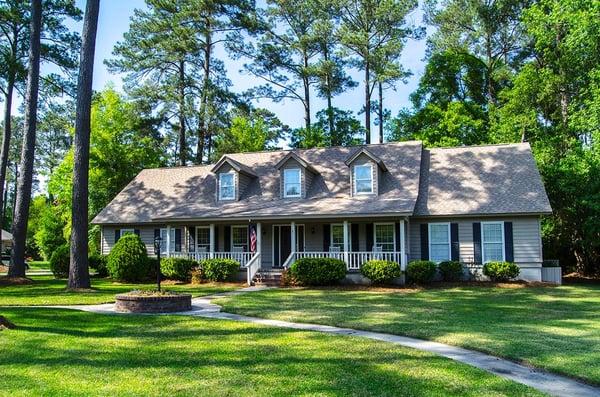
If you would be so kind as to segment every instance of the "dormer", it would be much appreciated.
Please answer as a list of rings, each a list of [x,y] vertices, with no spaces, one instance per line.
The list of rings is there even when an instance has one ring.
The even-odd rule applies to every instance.
[[[215,174],[216,184],[216,199],[223,202],[240,200],[246,188],[249,184],[257,175],[251,168],[225,155],[215,164],[211,171]]]
[[[313,179],[318,173],[309,163],[297,154],[293,152],[290,152],[280,160],[276,165],[276,169],[278,169],[280,174],[280,197],[285,199],[306,198]]]
[[[350,176],[351,196],[361,196],[378,195],[379,189],[379,182],[382,178],[382,173],[388,171],[382,160],[366,148],[362,147],[351,155],[344,163],[350,168]]]

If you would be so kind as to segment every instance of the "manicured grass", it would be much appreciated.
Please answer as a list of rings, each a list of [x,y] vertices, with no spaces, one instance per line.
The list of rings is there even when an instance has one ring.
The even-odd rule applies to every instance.
[[[356,338],[266,327],[229,321],[213,320],[181,316],[128,316],[103,315],[58,309],[30,308],[3,308],[1,313],[18,326],[15,330],[2,331],[0,340],[1,362],[0,390],[8,396],[95,396],[99,395],[154,396],[172,395],[183,396],[288,396],[292,395],[355,396],[491,396],[540,395],[534,390],[444,358],[389,344]]]
[[[278,289],[224,298],[214,302],[223,305],[224,311],[266,318],[324,324],[407,335],[475,349],[530,364],[537,367],[583,379],[591,383],[600,384],[600,286],[583,286],[500,288],[472,286],[453,288],[435,288],[423,290],[369,291],[333,289]]]
[[[116,294],[138,289],[155,289],[156,285],[151,283],[139,284],[120,283],[109,279],[93,278],[91,280],[93,290],[86,292],[72,292],[66,290],[66,279],[57,280],[50,276],[30,276],[34,284],[24,285],[0,286],[0,306],[25,305],[58,305],[81,304],[95,304],[113,302]],[[232,290],[242,287],[242,284],[224,283],[208,283],[197,285],[187,284],[163,285],[163,289],[167,290],[190,293],[194,296],[209,295],[214,293]]]
[[[37,270],[50,270],[49,262],[47,261],[30,261],[29,263],[28,261],[29,269],[30,270],[34,271]]]

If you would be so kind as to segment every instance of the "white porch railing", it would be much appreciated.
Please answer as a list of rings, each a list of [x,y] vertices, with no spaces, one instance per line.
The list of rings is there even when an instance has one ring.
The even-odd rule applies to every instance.
[[[247,272],[247,284],[250,286],[254,277],[259,270],[260,270],[261,264],[261,253],[257,253],[247,262],[246,266]]]
[[[308,252],[292,252],[283,265],[284,269],[288,267],[295,261],[302,258],[332,258],[342,260],[346,263],[348,270],[359,270],[364,263],[370,260],[383,260],[396,262],[401,265],[402,270],[405,270],[406,261],[402,261],[402,252],[318,252],[310,251]]]
[[[246,267],[249,261],[253,258],[254,254],[253,252],[171,252],[167,254],[167,257],[177,257],[190,259],[198,261],[215,258],[218,259],[232,259],[238,261],[242,267]]]

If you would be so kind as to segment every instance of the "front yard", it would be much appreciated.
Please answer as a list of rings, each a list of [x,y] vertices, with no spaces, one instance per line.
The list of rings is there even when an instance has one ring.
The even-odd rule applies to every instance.
[[[419,290],[401,289],[382,292],[346,289],[278,289],[224,298],[214,302],[223,306],[224,311],[252,316],[274,319],[324,324],[405,335],[466,347],[530,364],[537,367],[579,378],[594,384],[600,384],[600,286],[524,287],[516,285],[509,288],[470,286]]]

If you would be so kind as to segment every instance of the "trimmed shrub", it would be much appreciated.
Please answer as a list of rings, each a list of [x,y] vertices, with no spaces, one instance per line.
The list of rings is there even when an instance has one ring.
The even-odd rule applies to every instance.
[[[290,268],[284,268],[282,272],[281,281],[281,285],[284,286],[293,286],[298,284],[294,277]]]
[[[406,272],[408,278],[412,283],[421,284],[427,284],[434,280],[433,279],[435,275],[436,270],[436,266],[434,262],[425,260],[416,260],[409,263],[407,267]]]
[[[161,272],[165,278],[170,279],[188,282],[191,280],[191,270],[199,266],[198,262],[185,258],[166,258],[161,260],[160,267]]]
[[[69,245],[64,244],[55,249],[50,258],[49,262],[49,266],[55,278],[67,278],[69,274],[70,258],[70,249]]]
[[[98,276],[103,278],[108,276],[107,261],[107,255],[93,254],[88,257],[88,259],[90,268],[96,270]]]
[[[239,270],[240,266],[240,262],[230,259],[207,259],[200,262],[200,267],[203,273],[206,280],[213,281],[225,281],[230,278]]]
[[[457,261],[446,261],[439,263],[438,267],[443,280],[446,281],[460,281],[463,276],[463,267],[461,263]]]
[[[329,285],[337,283],[345,277],[346,273],[346,265],[342,260],[331,258],[301,258],[293,263],[290,268],[291,275],[296,282],[301,285]]]
[[[361,270],[362,274],[376,284],[384,284],[391,283],[396,278],[401,276],[401,270],[400,266],[397,262],[382,260],[369,260],[362,265]]]
[[[191,270],[191,283],[194,284],[201,284],[206,281],[205,280],[204,274],[201,268],[197,267]]]
[[[483,274],[490,278],[491,280],[496,282],[501,281],[507,281],[516,278],[520,272],[520,268],[516,264],[509,262],[487,262],[483,267]]]
[[[131,282],[137,282],[147,279],[151,271],[146,248],[139,236],[132,234],[127,234],[119,239],[108,256],[107,263],[108,272],[111,278]]]

